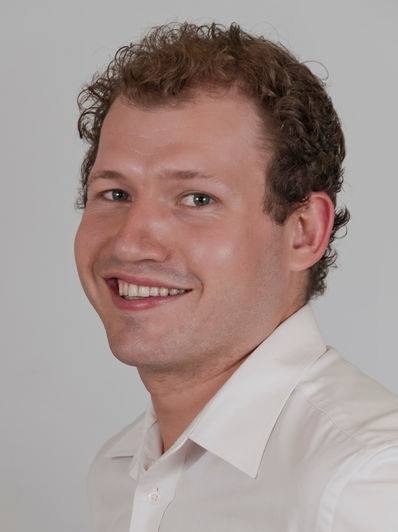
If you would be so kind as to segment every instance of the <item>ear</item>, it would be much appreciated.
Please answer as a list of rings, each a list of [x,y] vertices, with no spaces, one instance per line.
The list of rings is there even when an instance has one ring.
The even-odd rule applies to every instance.
[[[293,212],[289,218],[290,231],[289,262],[291,271],[302,271],[307,269],[320,260],[324,253],[329,243],[330,235],[334,224],[335,211],[333,203],[329,196],[324,192],[312,192],[305,205]]]

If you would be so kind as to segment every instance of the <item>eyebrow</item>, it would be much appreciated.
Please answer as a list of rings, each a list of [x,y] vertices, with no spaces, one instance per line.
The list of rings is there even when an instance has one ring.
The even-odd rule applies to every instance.
[[[162,178],[169,179],[183,180],[198,179],[212,179],[215,181],[219,181],[214,176],[197,171],[187,169],[189,170],[167,170],[162,173]],[[104,170],[102,171],[94,172],[88,176],[87,185],[98,179],[119,179],[125,181],[129,180],[125,175],[113,170]]]

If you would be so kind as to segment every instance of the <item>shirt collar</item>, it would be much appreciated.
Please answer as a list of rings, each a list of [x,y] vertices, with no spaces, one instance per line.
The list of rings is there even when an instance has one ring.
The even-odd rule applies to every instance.
[[[286,402],[310,365],[326,351],[326,346],[319,331],[311,305],[309,302],[282,323],[260,344],[252,352],[210,400],[168,451],[167,454],[174,452],[185,442],[187,438],[236,467],[253,478],[257,476],[263,453],[273,428]],[[123,456],[134,456],[138,459],[146,432],[157,421],[151,400],[146,411],[137,421],[105,455],[110,457]]]
[[[134,422],[123,430],[122,433],[118,433],[116,440],[108,449],[103,456],[110,458],[125,457],[132,457],[137,453],[143,436],[149,427],[149,414],[148,409],[140,415]]]
[[[320,334],[311,306],[307,304],[283,322],[254,350],[225,383],[205,407],[189,438],[252,477],[256,477],[266,445],[277,419],[289,397],[309,366],[326,351],[326,346]]]

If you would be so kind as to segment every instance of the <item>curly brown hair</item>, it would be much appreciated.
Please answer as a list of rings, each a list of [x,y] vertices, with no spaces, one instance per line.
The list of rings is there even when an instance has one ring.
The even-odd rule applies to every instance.
[[[85,85],[78,96],[79,112],[78,129],[80,136],[88,142],[89,146],[82,164],[79,196],[75,204],[78,209],[84,208],[87,200],[87,180],[96,158],[102,123],[113,101],[119,96],[146,108],[191,98],[195,90],[204,87],[223,88],[233,84],[254,101],[264,124],[264,138],[271,140],[272,158],[265,171],[264,209],[278,224],[282,224],[295,209],[305,204],[312,191],[326,191],[335,206],[335,220],[327,249],[321,259],[310,268],[305,297],[306,301],[323,293],[326,288],[325,279],[330,267],[335,265],[337,254],[332,247],[337,231],[348,223],[350,216],[347,208],[336,209],[336,195],[341,189],[343,181],[342,163],[345,156],[345,142],[339,119],[325,88],[325,82],[315,75],[282,45],[247,33],[234,22],[227,28],[219,24],[199,25],[185,22],[168,24],[155,27],[137,43],[131,43],[118,49],[113,59],[103,73],[96,73],[90,83]]]

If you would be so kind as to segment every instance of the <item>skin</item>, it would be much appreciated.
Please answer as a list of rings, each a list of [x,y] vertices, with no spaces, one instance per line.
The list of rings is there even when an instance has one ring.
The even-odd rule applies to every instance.
[[[163,451],[167,450],[208,401],[245,359],[277,326],[305,303],[303,295],[309,267],[321,258],[328,243],[333,222],[334,210],[331,200],[322,192],[312,194],[307,205],[291,215],[281,227],[262,211],[265,169],[272,152],[260,144],[261,123],[252,102],[232,88],[217,95],[198,90],[192,101],[145,110],[119,98],[112,104],[102,127],[98,154],[90,175],[87,204],[75,239],[75,256],[79,275],[84,291],[103,322],[112,352],[120,361],[137,367],[141,378],[152,398],[163,442]],[[191,292],[176,300],[150,309],[135,311],[119,310],[114,304],[105,278],[113,268],[129,274],[163,280],[176,287],[192,288]],[[176,179],[172,176],[180,170],[197,171],[211,178]],[[112,170],[124,176],[114,179],[92,179],[103,170]],[[111,189],[121,190],[126,194],[111,195]],[[201,193],[202,206],[193,193]]]

